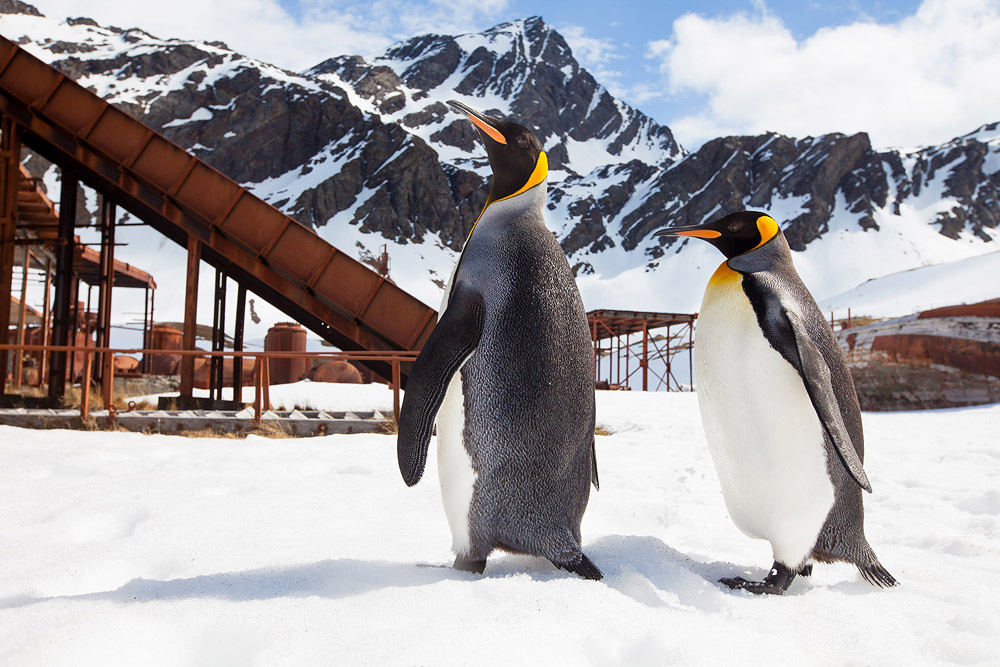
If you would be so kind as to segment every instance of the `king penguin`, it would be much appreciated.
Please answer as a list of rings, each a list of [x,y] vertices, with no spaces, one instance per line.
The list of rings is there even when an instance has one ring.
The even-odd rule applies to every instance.
[[[563,250],[545,225],[547,158],[537,137],[523,126],[486,115],[458,102],[449,103],[472,122],[485,145],[494,178],[485,207],[474,225],[446,287],[437,324],[424,345],[410,373],[399,420],[397,446],[398,463],[406,485],[415,485],[423,474],[433,424],[437,418],[438,467],[443,503],[452,535],[456,569],[482,573],[493,549],[543,557],[559,567],[589,579],[602,579],[601,571],[581,551],[581,521],[588,501],[590,484],[598,485],[594,443],[595,408],[592,345],[584,307]]]
[[[881,564],[864,535],[862,489],[872,492],[863,466],[864,446],[860,406],[844,355],[816,303],[795,270],[789,247],[776,221],[764,213],[742,211],[704,225],[667,228],[655,234],[702,238],[727,256],[709,281],[700,310],[694,349],[699,404],[706,437],[721,484],[726,507],[738,528],[749,536],[770,541],[775,563],[763,581],[749,581],[741,577],[720,579],[728,587],[758,593],[782,594],[798,574],[811,575],[813,562],[853,562],[867,582],[888,588],[897,582]]]

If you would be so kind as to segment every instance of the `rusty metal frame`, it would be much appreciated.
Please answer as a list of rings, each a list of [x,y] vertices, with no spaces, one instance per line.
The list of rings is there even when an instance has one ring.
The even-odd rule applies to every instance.
[[[607,381],[610,386],[617,388],[629,388],[632,377],[641,371],[642,391],[650,390],[649,374],[657,380],[654,390],[664,388],[668,391],[682,390],[682,386],[672,371],[672,359],[678,354],[687,352],[690,374],[694,324],[697,314],[609,310],[595,310],[587,313],[593,346],[595,382],[602,382],[601,359],[606,354],[610,356]],[[662,347],[650,331],[666,329],[666,342]],[[667,369],[662,374],[649,367],[652,361],[663,361]],[[631,334],[641,334],[641,338],[635,341],[631,339]],[[629,366],[633,357],[638,363],[634,369]],[[602,341],[607,341],[607,347],[602,346]],[[621,369],[624,361],[624,376]]]

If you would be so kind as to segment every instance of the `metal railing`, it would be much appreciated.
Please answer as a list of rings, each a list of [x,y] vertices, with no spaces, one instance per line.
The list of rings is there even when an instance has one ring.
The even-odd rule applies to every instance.
[[[83,420],[89,419],[90,380],[95,355],[102,355],[101,393],[104,405],[113,411],[113,384],[115,373],[113,360],[115,355],[167,355],[200,358],[227,357],[254,358],[254,399],[253,405],[256,422],[260,422],[265,411],[270,409],[270,360],[274,358],[291,359],[299,358],[350,361],[376,361],[389,363],[392,369],[393,415],[398,422],[400,406],[401,363],[413,363],[418,355],[418,351],[348,352],[230,351],[175,350],[136,348],[111,348],[107,347],[12,344],[0,344],[0,353],[14,352],[22,355],[26,352],[84,354],[83,372],[81,378],[81,396],[80,413]],[[234,376],[234,386],[238,384]]]

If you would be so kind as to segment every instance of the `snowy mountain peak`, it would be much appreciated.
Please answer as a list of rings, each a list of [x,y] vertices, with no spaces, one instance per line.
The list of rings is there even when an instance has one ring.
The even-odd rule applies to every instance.
[[[669,130],[613,97],[576,61],[565,39],[538,16],[497,25],[485,31],[454,36],[424,35],[400,42],[365,57],[349,56],[328,59],[307,73],[345,88],[360,107],[402,127],[427,142],[444,162],[460,168],[472,168],[483,177],[489,175],[485,158],[477,148],[476,135],[464,120],[445,105],[448,99],[457,98],[481,110],[515,118],[534,130],[549,154],[552,182],[586,174],[600,166],[637,160],[667,165],[683,154]]]

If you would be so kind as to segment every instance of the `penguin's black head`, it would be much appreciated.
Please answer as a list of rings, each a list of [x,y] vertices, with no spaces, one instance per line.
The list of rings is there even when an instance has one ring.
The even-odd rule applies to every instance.
[[[677,235],[704,239],[716,247],[729,259],[755,249],[780,234],[780,229],[776,221],[765,213],[750,211],[740,211],[703,225],[666,228],[655,233],[654,236]]]
[[[465,114],[477,129],[486,148],[494,178],[487,204],[506,198],[519,193],[542,182],[547,175],[547,159],[539,141],[529,129],[519,124],[494,118],[481,113],[458,101],[449,101],[452,107]]]

